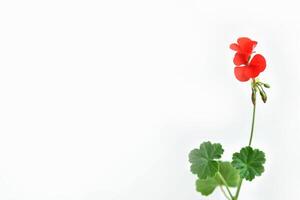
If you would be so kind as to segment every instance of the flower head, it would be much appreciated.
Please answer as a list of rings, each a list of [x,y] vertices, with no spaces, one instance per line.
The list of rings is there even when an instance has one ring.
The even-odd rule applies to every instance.
[[[251,78],[256,78],[261,72],[265,70],[266,66],[266,61],[264,57],[260,54],[255,54],[251,60],[251,56],[253,53],[253,51],[257,44],[257,42],[250,39],[246,37],[240,37],[242,38],[238,38],[237,43],[230,44],[230,48],[235,51],[236,51],[233,61],[236,66],[234,70],[235,75],[238,80],[243,82],[247,81]]]

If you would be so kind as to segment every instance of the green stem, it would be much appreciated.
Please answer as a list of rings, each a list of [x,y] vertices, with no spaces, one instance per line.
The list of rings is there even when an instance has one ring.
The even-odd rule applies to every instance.
[[[228,200],[232,200],[227,194],[223,188],[221,184],[220,187],[219,185],[220,189],[226,198]]]
[[[256,102],[253,106],[252,122],[251,129],[250,137],[248,146],[251,146],[253,137],[254,130],[255,120],[256,106]],[[241,179],[238,186],[235,196],[233,200],[238,200],[239,195],[241,188],[243,180],[244,179]],[[256,93],[255,91],[255,95],[256,97]]]
[[[227,190],[232,200],[234,200],[234,196],[232,194],[226,181],[220,172],[217,172],[218,175],[220,179],[225,186],[226,190]]]
[[[249,144],[248,146],[251,146],[253,137],[254,130],[255,120],[256,106],[256,104],[254,104],[253,107],[252,122],[251,130]]]
[[[234,200],[238,200],[238,198],[241,188],[243,180],[244,179],[240,179],[240,181],[237,189],[236,194],[234,198]]]

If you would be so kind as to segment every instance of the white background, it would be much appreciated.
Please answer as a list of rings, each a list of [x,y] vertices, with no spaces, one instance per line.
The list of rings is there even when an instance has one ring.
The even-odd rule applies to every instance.
[[[256,51],[264,55],[268,64],[266,71],[260,76],[263,81],[270,83],[272,87],[268,92],[269,100],[267,104],[258,103],[257,118],[254,146],[264,150],[267,155],[266,172],[251,184],[244,183],[241,193],[241,200],[266,200],[299,199],[299,141],[300,137],[299,92],[300,15],[298,1],[241,1],[159,0],[143,1],[139,0],[83,1],[76,0],[26,1],[2,0],[0,4],[0,199],[5,200],[174,200],[224,199],[218,191],[211,198],[205,198],[195,191],[194,185],[195,177],[189,172],[188,153],[202,142],[210,140],[223,143],[225,150],[224,159],[230,159],[233,152],[246,145],[249,137],[251,115],[250,84],[238,82],[233,75],[233,52],[227,47],[240,36],[247,36],[258,41]]]

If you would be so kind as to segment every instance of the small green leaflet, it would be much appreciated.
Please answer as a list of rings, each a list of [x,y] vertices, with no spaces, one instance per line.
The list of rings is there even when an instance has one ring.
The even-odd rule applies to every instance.
[[[242,148],[239,153],[234,153],[233,156],[232,166],[239,170],[240,171],[240,175],[241,177],[247,179],[245,180],[252,181],[255,177],[256,176],[260,176],[264,171],[264,167],[263,165],[266,161],[264,152],[261,151],[257,149],[253,149],[252,147],[248,146],[243,148]]]
[[[219,165],[219,171],[227,183],[229,187],[237,187],[240,179],[239,172],[239,171],[232,167],[231,163],[229,162],[220,162]],[[202,195],[207,196],[211,194],[215,189],[217,187],[221,185],[223,185],[223,183],[220,179],[218,174],[216,174],[215,177],[208,177],[205,179],[198,179],[196,182],[196,190],[202,194]]]
[[[196,190],[202,194],[202,195],[207,196],[211,194],[219,184],[217,180],[214,178],[208,177],[205,179],[198,179],[196,182]]]
[[[228,186],[233,187],[237,187],[239,183],[240,179],[239,171],[232,166],[230,162],[221,162],[220,165],[219,171],[225,180],[227,182]],[[222,181],[217,177],[218,182],[222,185],[223,185]]]
[[[189,161],[192,165],[191,166],[191,172],[198,175],[199,179],[205,179],[208,177],[214,177],[217,172],[219,169],[219,165],[217,161],[214,159],[219,159],[223,153],[224,151],[221,145],[217,143],[213,144],[210,142],[205,142],[201,144],[199,149],[195,149],[190,152],[189,157]]]

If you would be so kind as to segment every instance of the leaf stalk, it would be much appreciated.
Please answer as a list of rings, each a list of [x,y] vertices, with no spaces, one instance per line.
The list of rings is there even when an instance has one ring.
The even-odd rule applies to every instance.
[[[228,185],[226,181],[220,172],[217,172],[217,174],[222,182],[225,186],[226,189],[229,194],[231,199],[234,200],[234,197],[230,190]]]

